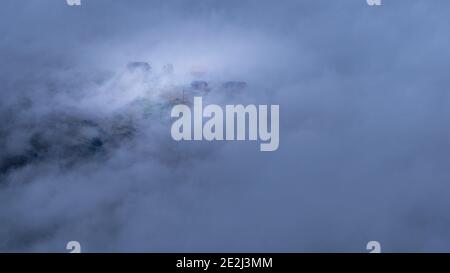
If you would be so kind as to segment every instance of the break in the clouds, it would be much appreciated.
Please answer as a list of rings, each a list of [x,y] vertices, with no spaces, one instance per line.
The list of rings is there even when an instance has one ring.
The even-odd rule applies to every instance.
[[[450,81],[447,74],[450,63],[448,1],[384,1],[381,7],[368,6],[365,1],[199,1],[120,1],[84,0],[81,7],[68,6],[64,1],[2,1],[0,8],[0,251],[47,251],[64,252],[67,241],[80,241],[83,251],[296,251],[365,251],[367,241],[380,241],[383,251],[450,251],[449,183],[450,140]],[[179,98],[189,101],[191,92],[205,93],[205,103],[226,104],[275,104],[280,106],[280,146],[276,152],[261,153],[255,142],[175,142],[170,135],[170,103]]]

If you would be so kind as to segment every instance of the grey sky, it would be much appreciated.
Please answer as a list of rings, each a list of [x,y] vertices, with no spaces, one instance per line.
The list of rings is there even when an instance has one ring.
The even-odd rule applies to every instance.
[[[139,134],[129,142],[109,151],[106,157],[63,168],[54,160],[33,163],[0,177],[0,251],[64,251],[67,241],[79,240],[85,251],[271,251],[349,251],[364,252],[367,241],[380,240],[384,251],[450,251],[449,181],[450,173],[449,87],[450,43],[448,34],[450,2],[442,0],[425,1],[385,0],[382,7],[369,7],[364,0],[340,1],[311,0],[295,1],[168,1],[82,0],[82,7],[68,7],[63,0],[5,0],[0,9],[0,153],[11,155],[25,151],[32,133],[50,126],[52,112],[85,117],[108,116],[134,98],[133,92],[143,87],[137,83],[105,81],[123,71],[129,61],[147,61],[156,69],[171,61],[180,73],[197,64],[207,65],[214,80],[245,80],[249,87],[241,103],[280,104],[280,146],[277,152],[261,153],[256,142],[191,143],[171,141],[169,129],[155,121],[139,124]]]

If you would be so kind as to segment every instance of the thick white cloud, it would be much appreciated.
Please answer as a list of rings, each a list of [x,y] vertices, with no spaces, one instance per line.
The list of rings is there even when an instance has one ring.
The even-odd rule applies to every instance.
[[[449,251],[448,184],[449,140],[449,80],[446,74],[450,56],[448,34],[448,1],[386,1],[382,7],[369,7],[363,1],[194,1],[83,1],[82,8],[65,6],[65,1],[3,1],[0,13],[0,147],[2,156],[17,154],[30,148],[30,137],[37,132],[45,132],[64,144],[71,139],[66,131],[51,129],[53,117],[62,113],[70,116],[106,120],[143,92],[147,85],[121,75],[128,61],[147,60],[157,69],[167,62],[174,63],[179,82],[190,82],[185,72],[194,64],[209,66],[213,80],[247,80],[249,87],[242,103],[280,104],[280,149],[273,153],[260,153],[256,143],[173,143],[168,125],[158,119],[140,120],[136,123],[137,132],[132,138],[109,147],[105,153],[76,162],[59,160],[68,156],[57,149],[50,159],[35,160],[0,177],[0,249],[4,251],[64,251],[67,241],[78,240],[86,251],[364,251],[367,241],[378,240],[386,251]]]

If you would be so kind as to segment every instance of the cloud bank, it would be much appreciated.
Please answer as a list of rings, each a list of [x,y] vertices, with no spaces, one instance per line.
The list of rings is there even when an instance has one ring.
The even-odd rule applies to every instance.
[[[446,74],[450,60],[448,28],[449,1],[386,1],[382,7],[370,7],[363,1],[238,1],[83,1],[80,8],[67,6],[64,1],[3,1],[0,13],[0,146],[2,165],[0,180],[0,251],[64,252],[67,241],[78,240],[84,251],[151,251],[179,252],[190,251],[289,252],[312,251],[365,251],[367,241],[380,240],[383,251],[450,251],[449,184],[449,79]],[[148,61],[155,76],[166,63],[173,63],[175,84],[190,84],[192,66],[207,67],[210,81],[242,80],[248,83],[245,93],[233,100],[215,94],[209,98],[220,102],[237,101],[243,104],[280,104],[280,148],[274,153],[260,153],[255,142],[190,143],[172,141],[166,115],[141,118],[145,107],[139,103],[142,96],[157,104],[161,91],[162,79],[127,73],[126,64],[131,61]]]

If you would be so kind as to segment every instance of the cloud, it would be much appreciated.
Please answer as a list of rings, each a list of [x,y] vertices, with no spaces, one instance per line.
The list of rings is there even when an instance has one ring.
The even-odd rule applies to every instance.
[[[84,251],[363,251],[368,240],[379,240],[384,251],[449,251],[447,200],[449,119],[448,78],[445,73],[449,58],[446,1],[386,1],[382,7],[368,7],[363,0],[344,3],[335,1],[216,1],[103,1],[84,1],[81,8],[65,6],[64,1],[5,2],[0,13],[0,54],[2,61],[0,68],[0,158],[8,163],[0,177],[0,250],[5,251],[64,251],[67,241],[78,240]],[[149,100],[153,110],[159,99],[161,79],[128,73],[125,65],[131,61],[147,61],[156,76],[165,63],[174,63],[176,84],[190,84],[189,70],[196,65],[208,67],[210,81],[243,80],[249,84],[244,96],[232,99],[211,95],[209,99],[231,102],[280,105],[280,149],[275,153],[261,153],[254,142],[193,143],[173,141],[170,136],[170,121],[156,115],[144,119],[141,115]]]

